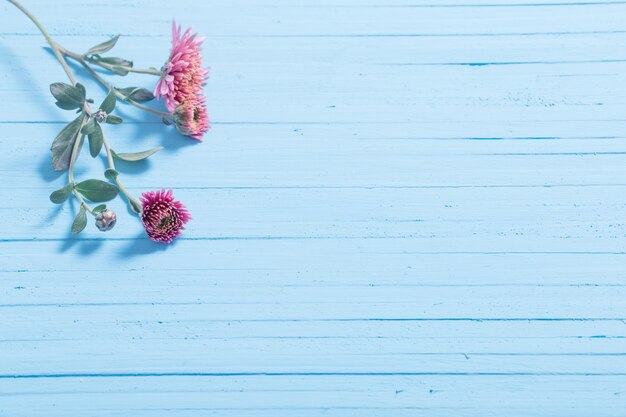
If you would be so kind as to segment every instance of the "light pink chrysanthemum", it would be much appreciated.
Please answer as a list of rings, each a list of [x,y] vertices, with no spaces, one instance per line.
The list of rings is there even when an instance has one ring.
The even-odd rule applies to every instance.
[[[174,112],[173,118],[176,128],[181,134],[189,136],[197,140],[201,141],[204,134],[209,128],[209,118],[205,103],[205,98],[202,96],[195,96],[187,99],[177,106]]]
[[[174,200],[171,190],[161,190],[159,191],[151,191],[143,193],[141,200],[143,210],[141,216],[144,227],[150,239],[157,242],[166,243],[170,243],[181,234],[181,230],[184,230],[184,224],[188,222],[191,218],[186,208],[181,202]]]
[[[155,88],[154,95],[159,99],[164,98],[167,109],[172,113],[178,105],[190,97],[202,94],[202,87],[208,76],[208,70],[202,67],[202,60],[201,45],[204,39],[192,33],[189,27],[183,34],[181,26],[177,26],[174,20],[172,26],[173,43],[169,58],[162,68],[162,74]]]

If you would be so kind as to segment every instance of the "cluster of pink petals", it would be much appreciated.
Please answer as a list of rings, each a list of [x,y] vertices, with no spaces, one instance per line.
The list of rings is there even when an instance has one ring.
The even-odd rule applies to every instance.
[[[200,96],[190,97],[176,107],[173,117],[176,128],[180,133],[201,141],[204,134],[209,128],[209,119],[204,97]]]
[[[176,111],[179,106],[184,105],[184,113],[190,108],[197,108],[202,105],[203,110],[198,112],[194,119],[193,125],[183,123],[181,132],[188,130],[193,133],[188,136],[200,140],[209,127],[209,118],[206,109],[203,87],[208,77],[208,70],[202,66],[202,58],[201,45],[204,39],[192,33],[189,27],[183,34],[181,26],[177,26],[174,20],[172,28],[172,49],[168,60],[162,68],[162,74],[156,86],[154,94],[158,99],[164,99],[166,108],[172,113]]]
[[[164,98],[167,109],[171,112],[181,103],[191,96],[202,95],[202,87],[208,76],[208,70],[202,67],[202,59],[201,44],[205,38],[198,38],[196,34],[191,34],[191,27],[182,33],[181,26],[177,26],[174,20],[172,30],[172,49],[168,60],[162,68],[162,74],[156,86],[154,94],[159,99]]]
[[[170,243],[176,238],[181,235],[181,231],[184,230],[184,224],[188,222],[191,218],[186,208],[181,202],[174,200],[171,190],[162,190],[158,191],[151,191],[143,193],[141,200],[143,210],[141,216],[144,227],[150,239],[157,242],[166,243]]]

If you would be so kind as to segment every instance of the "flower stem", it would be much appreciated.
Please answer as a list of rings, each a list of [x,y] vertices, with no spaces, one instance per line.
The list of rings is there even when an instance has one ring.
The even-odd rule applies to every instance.
[[[76,78],[69,67],[64,57],[65,56],[75,59],[85,67],[95,79],[108,89],[114,88],[98,75],[85,61],[82,56],[69,51],[57,44],[37,19],[25,8],[17,0],[7,0],[25,14],[38,28],[45,38],[73,85],[77,84]],[[84,141],[84,136],[79,133],[73,145],[68,172],[68,179],[69,183],[74,184],[74,166],[79,154],[80,146]],[[141,211],[141,203],[127,192],[116,175],[115,180],[120,190],[127,198],[133,212]],[[115,170],[115,166],[112,155],[111,149],[106,136],[103,135],[103,141],[107,154],[109,168]],[[82,111],[83,119],[81,123],[81,128],[85,124],[87,117],[93,113],[88,102],[84,102]],[[94,215],[93,211],[76,189],[72,189],[74,194],[80,203],[90,214]],[[170,114],[163,113],[141,106],[144,110],[148,110],[155,114],[170,118]],[[123,95],[115,90],[117,98],[124,99]],[[138,103],[128,100],[131,104],[138,105]],[[134,209],[133,206],[139,209]]]
[[[79,201],[81,205],[82,206],[91,214],[95,216],[94,212],[93,211],[90,206],[86,203],[81,195],[74,189],[73,188],[73,192],[75,196]]]
[[[56,57],[73,85],[77,84],[76,78],[69,67],[63,55],[60,50],[60,46],[56,43],[34,15],[33,15],[23,6],[17,0],[6,0],[25,14],[38,28],[52,49]],[[73,186],[74,182],[74,166],[80,150],[80,146],[84,140],[84,135],[78,134],[75,140],[70,158],[70,163],[68,169],[68,180]],[[80,194],[73,187],[73,192],[75,196],[80,203],[89,213],[93,215],[93,211]],[[91,113],[89,105],[86,101],[83,105],[83,119],[81,123],[81,129],[86,120],[86,115]]]
[[[60,46],[61,53],[66,56],[73,59],[81,64],[97,82],[101,84],[106,90],[114,90],[117,98],[130,104],[140,109],[160,117],[163,118],[168,118],[172,116],[170,113],[163,112],[156,110],[127,98],[114,87],[91,68],[84,56],[68,50]]]
[[[12,4],[25,14],[37,27],[45,38],[47,42],[51,47],[56,57],[60,63],[73,85],[76,85],[76,80],[59,49],[59,45],[53,40],[49,34],[37,19],[23,6],[19,2],[15,0],[6,0]]]
[[[125,99],[125,101],[138,108],[162,118],[168,118],[172,117],[172,114],[165,112],[163,112],[156,110],[144,105],[137,102],[131,99]]]
[[[69,57],[77,61],[85,61],[91,64],[99,66],[106,69],[111,70],[107,65],[103,64],[99,61],[83,54],[79,54],[75,52],[69,50],[59,45],[60,52],[64,55]],[[136,68],[132,67],[122,66],[126,71],[136,73],[153,75],[157,76],[161,76],[162,72],[153,68]]]
[[[138,215],[140,215],[142,205],[139,201],[128,192],[119,179],[118,175],[115,176],[115,181],[118,187],[127,199],[130,206],[131,210]],[[108,165],[110,170],[115,170],[115,165],[112,152],[107,138],[103,132],[103,142],[107,155]]]
[[[162,73],[162,72],[158,70],[151,68],[143,68],[125,67],[125,69],[132,73],[147,74],[157,76],[161,77]]]
[[[94,215],[93,211],[89,205],[85,201],[78,191],[74,187],[74,168],[75,162],[77,158],[80,147],[84,140],[85,135],[81,134],[76,140],[74,144],[71,156],[70,163],[68,170],[68,180],[71,185],[72,183],[72,190],[75,196],[83,207],[91,214]],[[83,120],[81,124],[81,129],[85,122],[85,113],[83,113]]]
[[[126,66],[120,66],[125,70],[132,73],[147,74],[161,77],[162,72],[156,69],[152,68],[138,68]],[[81,58],[87,61],[92,64],[99,66],[106,69],[110,69],[108,66],[89,56],[81,55]]]

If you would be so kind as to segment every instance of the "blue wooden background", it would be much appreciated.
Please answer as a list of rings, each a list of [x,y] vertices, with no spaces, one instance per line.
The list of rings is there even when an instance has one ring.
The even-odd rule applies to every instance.
[[[33,25],[6,2],[0,5],[0,416],[141,416],[626,416],[626,137],[626,2],[591,0],[238,0],[220,1],[110,0],[97,2],[24,0],[62,45],[79,51],[121,32],[115,55],[133,59],[138,66],[161,66],[169,51],[171,17],[206,34],[205,52],[212,76],[206,88],[214,127],[200,145],[130,107],[119,106],[126,123],[109,130],[114,149],[131,152],[162,144],[166,149],[144,164],[119,166],[132,193],[167,187],[186,204],[194,217],[182,239],[168,249],[147,240],[120,200],[112,205],[121,214],[117,228],[104,236],[91,225],[76,239],[68,231],[76,206],[53,207],[47,196],[66,180],[50,168],[49,143],[71,115],[55,107],[47,85],[66,78]],[[102,175],[104,163],[83,153],[77,169],[79,178]],[[154,77],[110,78],[119,86],[154,86]],[[105,94],[75,66],[96,102]]]

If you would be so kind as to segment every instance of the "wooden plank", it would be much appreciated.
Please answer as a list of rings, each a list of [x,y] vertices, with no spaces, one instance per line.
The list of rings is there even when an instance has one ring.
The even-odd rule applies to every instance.
[[[204,144],[196,144],[162,128],[160,122],[123,105],[118,108],[126,122],[110,130],[114,148],[127,152],[162,145],[165,149],[145,164],[119,164],[129,190],[137,195],[148,189],[172,188],[194,215],[183,238],[167,250],[145,239],[140,223],[126,215],[123,201],[111,203],[121,221],[108,235],[89,228],[77,240],[66,231],[76,206],[52,206],[46,198],[66,180],[50,170],[48,144],[71,116],[53,106],[47,85],[65,78],[33,26],[6,3],[0,3],[0,39],[4,59],[0,61],[0,314],[0,416],[218,416],[623,416],[626,373],[624,179],[624,56],[626,2],[615,0],[468,0],[418,1],[340,0],[183,2],[116,0],[105,3],[31,0],[25,2],[62,44],[81,51],[115,33],[124,34],[114,53],[133,59],[138,66],[159,66],[168,55],[171,17],[202,31],[212,76],[206,88],[213,127]],[[79,178],[102,177],[103,164],[84,153],[76,170]],[[154,85],[156,79],[132,76],[112,79],[119,85]],[[86,80],[89,95],[97,101],[104,97],[102,88]]]
[[[495,396],[501,399],[488,410],[496,414],[549,416],[562,413],[577,416],[599,413],[608,416],[620,416],[625,404],[619,393],[623,390],[624,377],[537,376],[530,385],[524,376],[365,376],[361,378],[346,376],[286,376],[266,376],[115,378],[81,378],[0,380],[11,395],[3,398],[3,411],[19,415],[25,405],[32,410],[32,415],[43,416],[53,408],[66,410],[70,413],[88,412],[93,416],[124,415],[129,412],[162,416],[178,413],[189,415],[260,416],[277,415],[318,415],[351,416],[356,414],[377,416],[391,413],[402,416],[426,415],[451,416],[460,414],[474,416],[484,415],[484,404],[492,402]],[[601,389],[609,385],[612,389]]]
[[[201,27],[207,35],[224,36],[294,35],[301,36],[336,34],[363,35],[432,33],[436,34],[520,32],[619,31],[623,29],[621,18],[626,6],[622,1],[516,1],[465,1],[419,2],[407,0],[388,2],[377,0],[358,1],[352,0],[337,2],[328,0],[321,2],[309,0],[295,3],[287,0],[274,1],[261,3],[249,0],[226,2],[196,2],[187,7],[165,1],[136,0],[103,4],[80,3],[63,1],[52,4],[43,0],[28,2],[34,13],[43,16],[53,34],[97,34],[102,35],[119,33],[146,36],[169,36],[168,29],[172,18]],[[19,19],[11,19],[3,29],[4,33],[35,34],[35,29]],[[110,13],[115,4],[122,12],[114,19],[97,19],[87,22],[80,19],[85,15]],[[72,13],[57,13],[60,8],[71,8]],[[145,13],[148,8],[153,8],[160,13]],[[3,14],[9,11],[9,5],[2,5]],[[137,24],[137,16],[141,16],[141,25]]]

